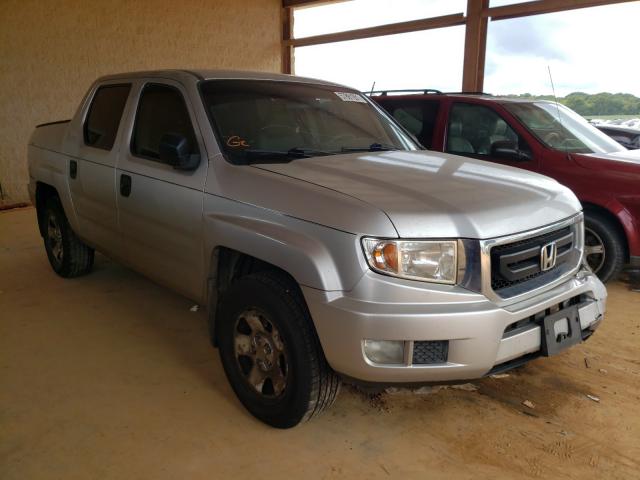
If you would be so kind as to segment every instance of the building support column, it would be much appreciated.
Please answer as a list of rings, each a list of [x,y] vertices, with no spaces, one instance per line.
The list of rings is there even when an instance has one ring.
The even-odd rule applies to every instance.
[[[294,20],[292,7],[284,7],[281,11],[282,38],[281,41],[281,73],[290,74],[293,72],[294,54],[294,47],[287,42],[293,39],[293,22]]]
[[[467,0],[467,6],[463,71],[462,92],[481,92],[483,89],[487,31],[488,19],[485,14],[489,6],[489,0]]]

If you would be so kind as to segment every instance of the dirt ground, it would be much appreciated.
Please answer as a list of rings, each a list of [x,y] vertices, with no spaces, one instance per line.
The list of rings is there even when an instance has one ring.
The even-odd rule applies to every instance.
[[[0,479],[100,479],[323,478],[517,479],[522,478],[567,479],[640,479],[640,296],[621,283],[610,284],[607,318],[597,333],[586,343],[556,357],[539,359],[505,377],[484,379],[462,388],[433,388],[411,393],[402,391],[372,397],[345,387],[333,408],[314,421],[285,432],[269,428],[247,415],[227,384],[216,352],[208,345],[204,312],[190,312],[191,302],[100,256],[92,275],[74,280],[59,279],[50,269],[36,227],[34,209],[28,208],[0,213]],[[522,405],[527,399],[534,408]]]

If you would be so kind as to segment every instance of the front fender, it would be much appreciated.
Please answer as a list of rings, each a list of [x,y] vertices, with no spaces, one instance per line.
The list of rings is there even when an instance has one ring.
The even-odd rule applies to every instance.
[[[209,258],[212,251],[217,247],[226,247],[254,257],[278,267],[287,272],[302,286],[328,291],[349,291],[368,269],[360,245],[358,236],[281,214],[277,212],[212,195],[206,195],[204,204],[205,258]]]
[[[626,196],[618,198],[622,208],[616,213],[620,221],[627,236],[630,255],[635,256],[640,256],[640,196]]]
[[[640,197],[634,196],[622,196],[618,198],[610,197],[605,203],[591,196],[581,196],[580,200],[585,207],[590,206],[594,206],[605,211],[611,215],[619,224],[626,237],[630,255],[635,256],[640,255]]]

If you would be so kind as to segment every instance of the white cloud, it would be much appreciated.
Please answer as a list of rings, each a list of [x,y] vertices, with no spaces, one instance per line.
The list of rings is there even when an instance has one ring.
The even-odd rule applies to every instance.
[[[551,94],[547,66],[551,67],[557,95],[563,96],[575,90],[593,93],[604,91],[640,94],[637,67],[638,26],[640,22],[640,1],[509,20],[490,22],[485,77],[485,90],[494,93],[516,93]],[[461,85],[464,37],[464,27],[449,28],[296,49],[296,73],[335,81],[366,90],[376,80],[376,89],[409,88],[437,88],[443,90],[459,90]],[[297,10],[295,20],[295,35],[299,37],[465,11],[466,0],[355,0],[350,2],[339,3]]]
[[[296,49],[295,68],[297,74],[330,80],[363,90],[369,90],[375,80],[377,90],[386,89],[431,88],[451,91],[460,89],[462,70],[464,35],[463,27],[455,27],[442,30],[417,32],[407,34],[374,38],[301,48]],[[445,49],[439,47],[446,44]]]
[[[295,52],[295,74],[331,80],[363,90],[369,90],[375,80],[377,89],[432,88],[447,90],[459,90],[461,85],[464,42],[464,27],[448,28],[299,48]],[[300,37],[320,34],[462,12],[466,11],[466,0],[355,0],[296,10],[293,35]]]
[[[563,96],[574,91],[593,93],[606,91],[631,93],[640,96],[640,86],[637,73],[637,53],[638,37],[637,30],[640,19],[640,1],[624,4],[612,5],[516,19],[490,22],[489,29],[485,90],[502,93],[518,93],[551,94],[551,88],[547,67],[550,65],[557,95]],[[510,37],[519,40],[508,46]]]
[[[296,9],[295,13],[294,32],[294,37],[302,37],[354,29],[390,23],[394,23],[424,18],[466,12],[466,0],[351,0],[330,4]]]

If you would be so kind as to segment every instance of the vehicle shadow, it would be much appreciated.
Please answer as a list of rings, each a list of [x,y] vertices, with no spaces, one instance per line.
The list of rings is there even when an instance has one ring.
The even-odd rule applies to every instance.
[[[629,268],[624,271],[621,277],[622,281],[629,285],[629,289],[634,292],[640,292],[640,268]]]
[[[181,377],[182,382],[200,390],[214,390],[217,396],[240,411],[244,411],[229,386],[221,364],[217,350],[213,348],[209,340],[206,310],[201,306],[194,307],[194,302],[103,256],[98,253],[93,272],[82,279],[82,283],[91,294],[98,296],[93,303],[94,308],[102,309],[106,305],[109,311],[108,322],[102,322],[101,328],[107,327],[111,330],[109,334],[122,350],[140,349],[136,354],[142,361],[142,369],[147,368],[150,357],[155,358],[157,363],[156,373],[160,382],[168,382],[171,374]],[[167,373],[158,373],[163,367]]]

